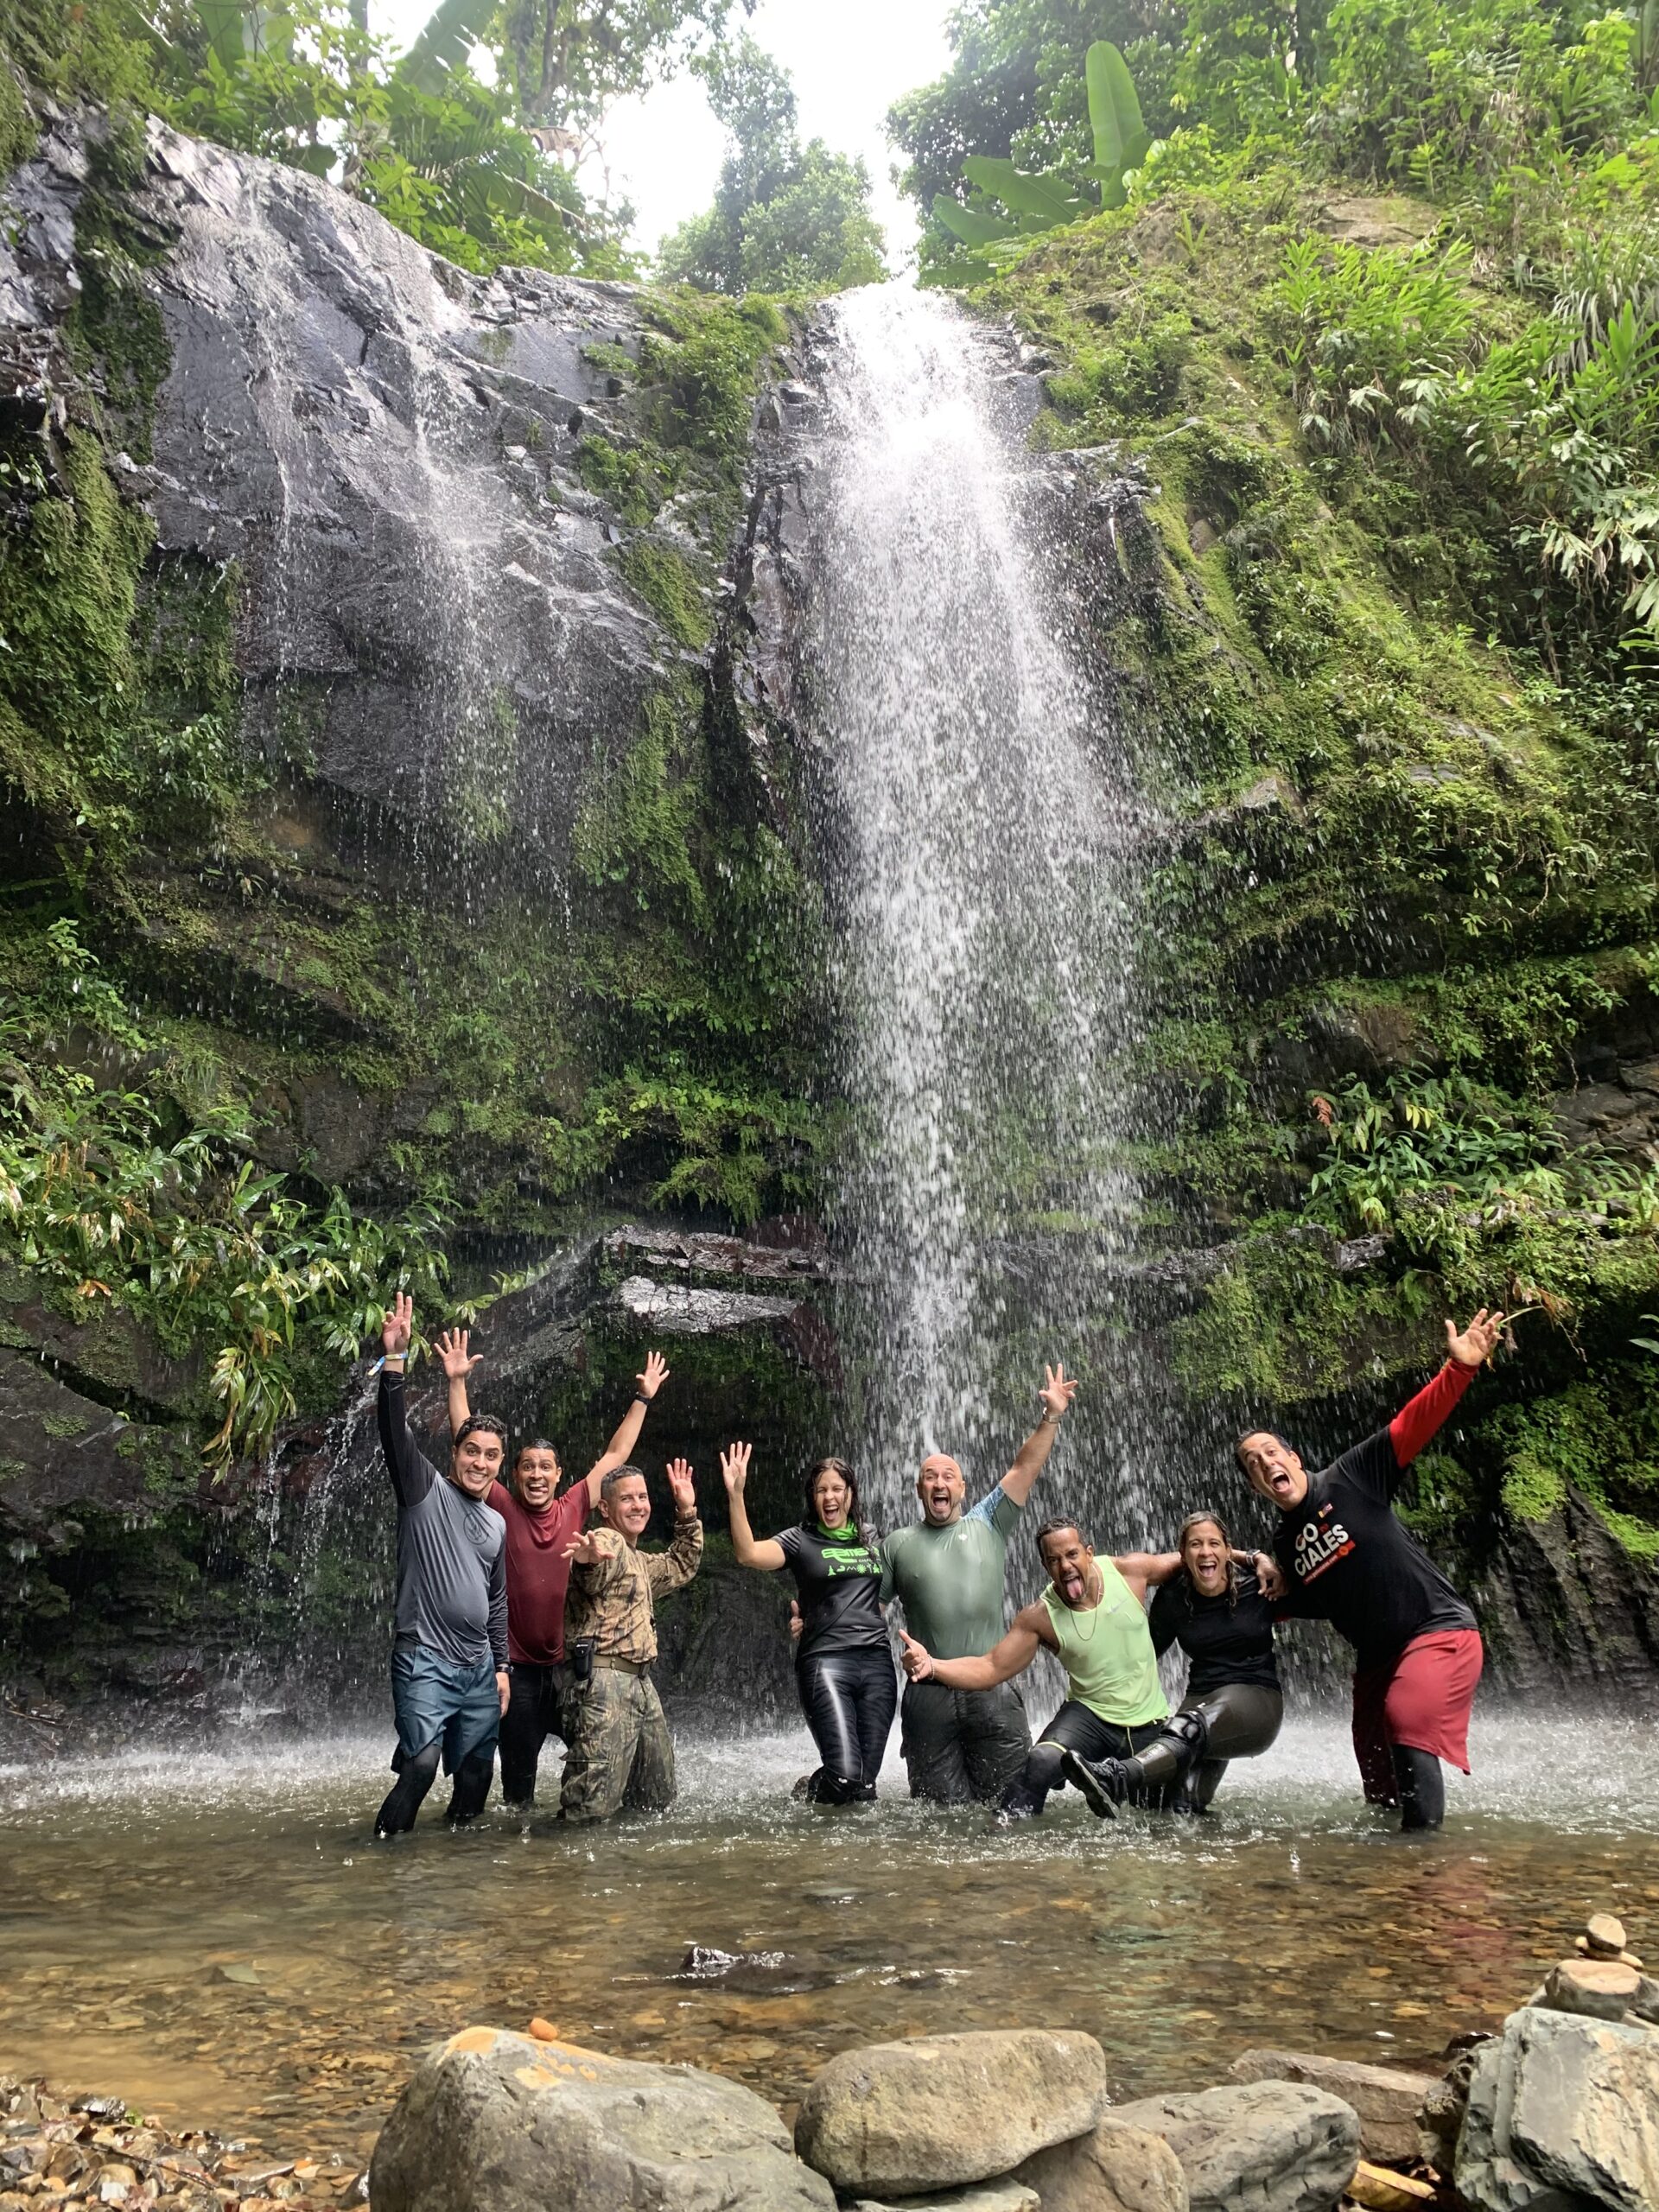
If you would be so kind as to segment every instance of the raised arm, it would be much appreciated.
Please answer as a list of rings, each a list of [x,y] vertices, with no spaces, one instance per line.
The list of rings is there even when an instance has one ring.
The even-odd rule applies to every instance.
[[[1026,1440],[1000,1485],[1014,1504],[1023,1507],[1052,1451],[1059,1427],[1077,1388],[1076,1379],[1065,1377],[1062,1363],[1052,1368],[1045,1367],[1045,1381],[1039,1395],[1045,1409],[1039,1423]]]
[[[572,1578],[588,1596],[597,1596],[621,1574],[626,1544],[618,1532],[606,1529],[596,1529],[577,1535],[563,1549],[563,1557],[571,1562]]]
[[[380,1443],[399,1505],[411,1508],[429,1493],[437,1472],[412,1443],[408,1434],[404,1399],[404,1372],[412,1330],[412,1300],[407,1293],[398,1293],[383,1320],[382,1338],[384,1357],[377,1405],[377,1419]]]
[[[671,1372],[660,1355],[652,1351],[647,1356],[644,1371],[636,1377],[637,1393],[601,1457],[589,1471],[586,1478],[590,1507],[597,1507],[605,1475],[628,1462],[636,1446],[650,1403]]]
[[[748,1444],[738,1442],[721,1453],[721,1472],[728,1493],[729,1522],[734,1555],[740,1566],[768,1572],[780,1571],[787,1564],[784,1547],[775,1539],[755,1539],[749,1522],[744,1491],[753,1449]]]
[[[665,1471],[676,1509],[676,1531],[667,1551],[646,1557],[646,1573],[654,1596],[664,1596],[691,1581],[698,1570],[703,1548],[703,1531],[696,1501],[692,1465],[682,1458],[669,1462]]]
[[[1001,1641],[986,1656],[947,1661],[934,1659],[919,1643],[901,1630],[903,1667],[910,1679],[916,1681],[935,1681],[950,1688],[964,1692],[992,1689],[1030,1667],[1040,1646],[1050,1640],[1040,1606],[1023,1608]]]
[[[1144,1600],[1147,1588],[1155,1588],[1173,1579],[1180,1571],[1181,1557],[1179,1552],[1155,1553],[1133,1552],[1113,1557],[1112,1564],[1138,1597]]]
[[[452,1439],[470,1417],[467,1380],[474,1369],[480,1363],[482,1355],[469,1355],[469,1332],[460,1329],[443,1332],[435,1341],[435,1347],[448,1382],[448,1414]]]
[[[1448,1358],[1434,1378],[1407,1404],[1389,1425],[1396,1465],[1403,1471],[1432,1440],[1452,1413],[1477,1372],[1492,1353],[1500,1339],[1506,1315],[1482,1308],[1461,1333],[1449,1319],[1446,1323]]]

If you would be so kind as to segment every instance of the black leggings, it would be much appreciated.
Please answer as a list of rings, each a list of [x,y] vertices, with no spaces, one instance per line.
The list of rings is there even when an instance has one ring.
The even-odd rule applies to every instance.
[[[376,1834],[387,1836],[405,1832],[413,1827],[418,1810],[436,1777],[442,1757],[441,1737],[412,1758],[404,1757],[397,1779],[376,1815]],[[496,1743],[491,1743],[469,1753],[454,1772],[446,1819],[457,1825],[471,1821],[484,1808],[493,1777]]]
[[[1053,1717],[1000,1800],[1001,1812],[1015,1820],[1041,1815],[1049,1793],[1065,1785],[1064,1751],[1069,1748],[1091,1761],[1129,1758],[1139,1745],[1155,1743],[1163,1724],[1151,1723],[1131,1729],[1107,1722],[1080,1701],[1068,1698]]]
[[[798,1687],[804,1715],[820,1756],[821,1767],[811,1778],[807,1795],[818,1802],[836,1803],[872,1800],[898,1702],[897,1680],[890,1649],[885,1643],[801,1657],[797,1665]]]
[[[1282,1719],[1282,1693],[1261,1684],[1234,1682],[1185,1700],[1164,1732],[1128,1762],[1131,1796],[1173,1809],[1200,1812],[1207,1808],[1231,1758],[1260,1755],[1275,1741]]]

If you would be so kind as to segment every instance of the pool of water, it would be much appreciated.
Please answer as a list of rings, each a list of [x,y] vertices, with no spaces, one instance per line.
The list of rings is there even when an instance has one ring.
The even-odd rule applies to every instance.
[[[1068,1791],[1043,1823],[998,1833],[981,1814],[912,1805],[895,1764],[879,1807],[831,1812],[791,1802],[788,1785],[809,1762],[802,1734],[682,1744],[682,1798],[668,1818],[573,1833],[538,1820],[525,1834],[499,1814],[454,1837],[430,1814],[413,1837],[377,1845],[367,1823],[387,1782],[382,1736],[0,1770],[0,2068],[119,2093],[156,2112],[283,2147],[362,2157],[423,2045],[462,2024],[550,2018],[568,2037],[626,2055],[713,2064],[787,2107],[826,2056],[870,2039],[1005,2023],[1075,2025],[1102,2039],[1119,2097],[1219,2079],[1237,2051],[1263,2043],[1421,2063],[1458,2030],[1495,2024],[1598,1906],[1619,1910],[1637,1949],[1659,1948],[1659,1723],[1551,1720],[1491,1713],[1476,1726],[1474,1779],[1453,1778],[1446,1831],[1407,1841],[1360,1807],[1344,1733],[1334,1722],[1300,1720],[1268,1758],[1236,1769],[1209,1820],[1179,1824],[1135,1815],[1103,1827]],[[678,1978],[690,1945],[773,1956],[710,1980]]]

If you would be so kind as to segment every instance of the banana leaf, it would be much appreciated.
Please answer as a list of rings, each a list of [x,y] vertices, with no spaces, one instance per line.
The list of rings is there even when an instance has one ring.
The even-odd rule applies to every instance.
[[[395,75],[429,93],[440,93],[448,75],[467,65],[473,46],[479,41],[498,5],[498,0],[442,0],[396,67]]]
[[[933,214],[955,236],[970,247],[979,247],[1012,235],[1013,227],[1007,221],[964,207],[944,194],[938,194],[933,200]]]
[[[268,9],[254,0],[195,0],[196,15],[207,35],[211,48],[228,72],[237,70],[245,60],[262,53],[286,59],[291,54],[294,35],[293,19],[282,9]]]
[[[1132,78],[1121,50],[1109,41],[1092,42],[1085,56],[1085,79],[1097,175],[1106,169],[1122,170],[1137,167],[1151,144],[1150,136],[1146,130]]]
[[[1047,178],[1019,170],[1011,160],[972,155],[963,162],[963,173],[969,181],[1017,213],[1042,217],[1044,228],[1073,221],[1091,212],[1086,203],[1055,187]]]
[[[1104,209],[1115,209],[1126,205],[1127,194],[1123,181],[1123,170],[1119,168],[1096,163],[1090,165],[1090,173],[1098,180],[1101,188],[1101,207]]]

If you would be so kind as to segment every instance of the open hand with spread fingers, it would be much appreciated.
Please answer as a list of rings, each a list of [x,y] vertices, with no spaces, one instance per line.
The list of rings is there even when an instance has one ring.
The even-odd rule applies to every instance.
[[[722,1452],[721,1465],[721,1478],[729,1497],[742,1497],[745,1488],[753,1448],[748,1443],[738,1442]]]
[[[683,1458],[677,1458],[667,1463],[666,1476],[677,1516],[682,1519],[695,1516],[696,1510],[693,1466]]]
[[[901,1630],[901,1662],[906,1676],[912,1681],[925,1681],[930,1678],[933,1671],[933,1662],[931,1656],[922,1644]]]
[[[1507,1316],[1502,1312],[1481,1308],[1461,1333],[1450,1319],[1446,1323],[1447,1357],[1459,1365],[1473,1369],[1482,1366],[1490,1358],[1500,1340]]]
[[[1045,1365],[1045,1381],[1039,1395],[1046,1411],[1052,1421],[1058,1422],[1070,1408],[1077,1386],[1077,1378],[1065,1376],[1063,1362],[1051,1367]]]
[[[639,1395],[648,1401],[653,1400],[662,1386],[669,1378],[671,1371],[661,1355],[653,1351],[648,1351],[644,1371],[636,1376]]]
[[[462,1328],[445,1332],[435,1339],[435,1346],[446,1377],[450,1380],[465,1379],[481,1362],[483,1356],[469,1354],[469,1332]]]
[[[393,1306],[385,1314],[382,1328],[383,1351],[387,1357],[401,1357],[407,1354],[411,1338],[413,1321],[412,1298],[407,1292],[398,1292],[395,1296]]]
[[[608,1548],[601,1540],[601,1532],[596,1529],[580,1534],[564,1548],[562,1556],[575,1566],[597,1565],[608,1555]]]

